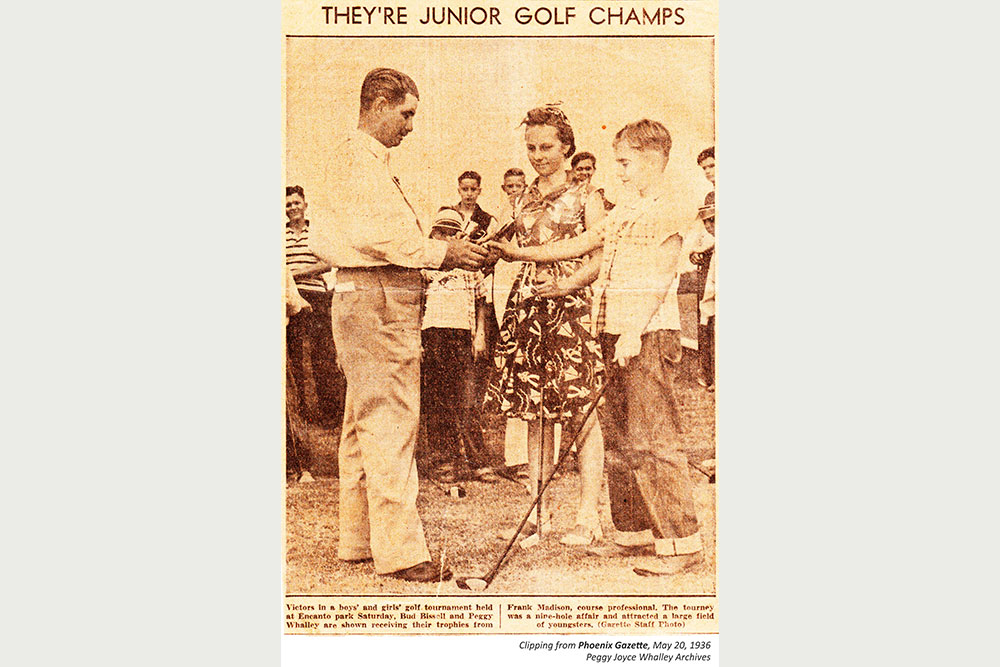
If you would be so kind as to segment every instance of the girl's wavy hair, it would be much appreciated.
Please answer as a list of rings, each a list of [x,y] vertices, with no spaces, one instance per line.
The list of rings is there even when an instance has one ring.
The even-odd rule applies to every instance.
[[[527,113],[521,124],[527,127],[544,125],[554,127],[557,131],[557,137],[567,148],[565,158],[573,155],[576,151],[574,132],[565,113],[556,104],[545,105],[531,109]]]

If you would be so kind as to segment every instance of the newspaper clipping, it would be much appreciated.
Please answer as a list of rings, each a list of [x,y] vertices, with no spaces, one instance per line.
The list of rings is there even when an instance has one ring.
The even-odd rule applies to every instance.
[[[630,659],[706,661],[715,656],[718,629],[716,528],[715,195],[717,4],[714,0],[501,0],[480,4],[399,0],[390,4],[340,4],[313,0],[284,0],[282,46],[284,127],[286,394],[284,634],[325,635],[535,635],[522,650],[574,650],[591,662],[610,661],[613,651],[630,650]]]

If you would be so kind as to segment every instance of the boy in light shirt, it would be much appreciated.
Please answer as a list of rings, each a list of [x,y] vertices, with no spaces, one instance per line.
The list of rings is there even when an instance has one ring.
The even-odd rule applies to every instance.
[[[424,417],[435,470],[431,472],[443,483],[453,483],[473,476],[481,481],[494,482],[498,478],[489,466],[481,419],[481,408],[476,399],[474,360],[486,353],[484,332],[487,306],[482,296],[482,273],[454,268],[450,271],[422,270],[425,281],[425,304],[421,326],[423,357],[421,377],[421,412]],[[446,240],[462,232],[466,222],[454,207],[442,207],[435,219],[430,234],[433,239]]]
[[[509,260],[547,262],[601,252],[600,270],[594,287],[593,324],[605,357],[608,387],[599,414],[605,441],[612,516],[617,532],[614,545],[589,549],[596,556],[642,556],[633,571],[643,576],[670,575],[698,565],[704,560],[686,455],[679,448],[679,411],[672,387],[671,365],[680,361],[680,319],[675,291],[682,238],[697,213],[697,205],[689,205],[672,191],[664,176],[671,144],[670,134],[663,124],[646,119],[625,125],[615,137],[614,148],[620,179],[639,195],[615,207],[599,227],[566,241],[523,249],[508,243],[491,243]],[[579,271],[561,284],[540,285],[539,294],[578,288],[592,280],[593,272]]]

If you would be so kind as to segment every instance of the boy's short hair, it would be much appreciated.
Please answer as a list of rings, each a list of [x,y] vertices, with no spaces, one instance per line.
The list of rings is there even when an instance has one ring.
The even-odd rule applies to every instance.
[[[615,136],[613,144],[625,143],[634,150],[645,151],[659,151],[668,159],[672,143],[669,131],[662,123],[648,119],[644,119],[625,125]]]
[[[574,168],[582,161],[587,160],[591,160],[596,168],[596,158],[593,154],[589,152],[584,151],[576,154],[571,160],[571,167]]]
[[[481,186],[481,176],[477,172],[469,170],[462,173],[458,178],[459,183],[463,180],[469,179],[477,181],[477,186]]]
[[[376,68],[369,72],[362,83],[360,95],[360,108],[362,112],[370,110],[377,97],[383,97],[392,105],[397,106],[405,100],[407,94],[411,94],[419,100],[419,93],[413,79],[404,73],[390,68]]]
[[[516,167],[514,167],[509,169],[504,173],[503,178],[505,180],[510,177],[517,177],[515,176],[525,177],[524,171]]]
[[[292,196],[293,194],[297,194],[305,200],[304,192],[303,188],[297,184],[292,186],[286,186],[286,197]]]
[[[700,165],[705,159],[710,158],[715,159],[714,150],[714,145],[704,150],[699,154],[697,158],[696,163]]]

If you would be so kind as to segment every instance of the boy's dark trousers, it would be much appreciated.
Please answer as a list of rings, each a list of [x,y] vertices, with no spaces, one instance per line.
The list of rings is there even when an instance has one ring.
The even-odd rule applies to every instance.
[[[332,333],[330,293],[304,289],[299,292],[311,305],[311,311],[304,310],[291,317],[286,329],[287,352],[292,371],[300,394],[300,404],[305,408],[305,359],[304,340],[309,339],[312,372],[315,383],[320,421],[325,420],[333,424],[339,424],[343,416],[346,381],[336,362],[336,354]]]
[[[465,442],[465,456],[473,469],[488,465],[481,420],[481,405],[476,402],[475,368],[473,362],[471,333],[466,329],[429,328],[422,331],[423,360],[421,367],[421,412],[424,417],[427,439],[430,450],[430,465],[462,462],[462,443]]]
[[[698,332],[698,349],[699,353],[702,377],[708,386],[714,385],[715,379],[714,349],[715,347],[715,315],[708,317],[708,323],[704,325],[699,323]]]
[[[617,335],[601,334],[600,341],[605,361],[608,386],[603,404],[598,409],[605,445],[612,518],[615,526],[619,531],[636,532],[651,529],[656,539],[684,538],[699,532],[687,459],[680,447],[680,421],[678,407],[674,396],[671,365],[679,361],[681,352],[679,332],[674,329],[644,333],[640,352],[624,368],[613,362]]]
[[[715,250],[714,246],[702,252],[702,261],[698,264],[697,273],[697,286],[698,308],[696,312],[698,319],[698,350],[702,377],[708,386],[712,386],[714,382],[714,315],[707,325],[701,325],[700,301],[704,298],[705,289],[711,260]]]
[[[306,437],[306,428],[301,416],[301,409],[300,396],[290,363],[286,361],[286,475],[292,473],[298,476],[309,469],[311,461],[311,456]]]

